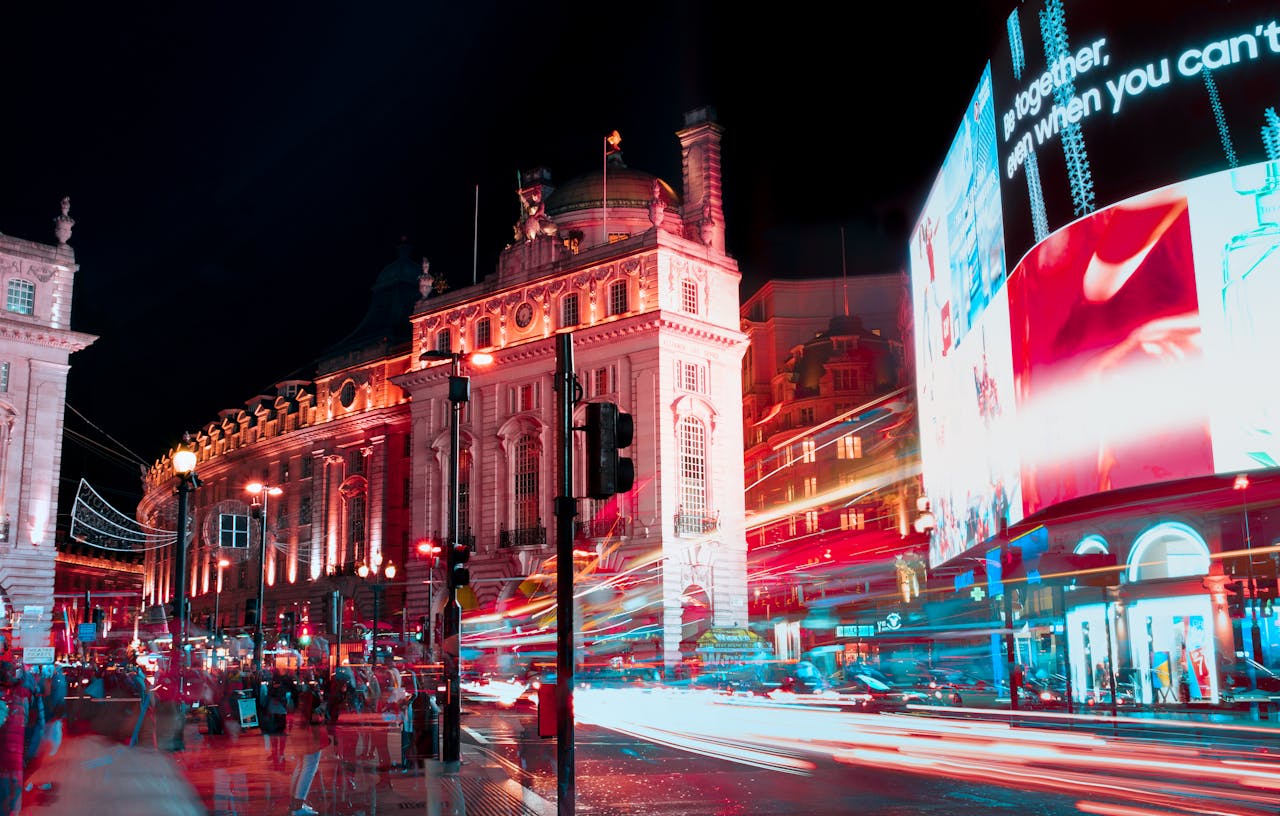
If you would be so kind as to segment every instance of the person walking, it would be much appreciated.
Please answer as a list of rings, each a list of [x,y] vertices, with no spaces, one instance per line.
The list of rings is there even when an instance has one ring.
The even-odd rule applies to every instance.
[[[8,713],[0,727],[0,816],[16,816],[21,809],[24,780],[24,743],[27,715],[32,695],[25,681],[25,671],[21,663],[9,658],[0,661],[0,698]]]
[[[332,724],[316,724],[311,721],[309,714],[304,717],[299,711],[298,721],[292,731],[291,743],[297,752],[298,758],[291,790],[291,803],[290,810],[292,816],[317,816],[318,811],[307,802],[310,789],[315,777],[324,751],[335,742],[336,732]]]

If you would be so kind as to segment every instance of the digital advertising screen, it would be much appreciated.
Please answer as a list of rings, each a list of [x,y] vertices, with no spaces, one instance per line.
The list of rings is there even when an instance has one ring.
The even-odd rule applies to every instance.
[[[1276,466],[1280,461],[1280,388],[1263,362],[1280,351],[1280,281],[1280,6],[1258,2],[1178,2],[1153,8],[1098,2],[1024,3],[1009,15],[1005,41],[982,74],[912,232],[908,253],[915,323],[914,339],[924,484],[936,521],[929,563],[941,564],[1017,521],[1068,499],[1147,483]]]

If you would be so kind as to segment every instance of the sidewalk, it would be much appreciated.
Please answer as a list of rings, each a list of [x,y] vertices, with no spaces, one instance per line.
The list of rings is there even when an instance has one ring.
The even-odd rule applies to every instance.
[[[293,788],[304,748],[312,742],[299,736],[292,750],[289,736],[301,727],[292,716],[287,734],[268,737],[255,728],[241,728],[236,719],[224,719],[225,734],[206,735],[204,718],[192,717],[186,723],[184,751],[156,750],[150,720],[137,747],[128,748],[119,737],[123,722],[113,732],[68,736],[63,761],[40,781],[53,777],[52,790],[34,790],[24,795],[23,812],[51,816],[91,812],[110,801],[110,812],[198,814],[197,798],[210,816],[254,816],[291,813]],[[393,767],[401,762],[399,726],[382,715],[343,713],[336,730],[337,744],[325,749],[307,800],[323,816],[374,816],[409,812],[437,816],[555,816],[555,805],[512,780],[507,769],[477,747],[463,742],[459,771],[446,774],[439,759],[427,759],[421,768],[402,771]],[[112,788],[103,773],[119,781],[122,773],[137,781],[126,790]]]

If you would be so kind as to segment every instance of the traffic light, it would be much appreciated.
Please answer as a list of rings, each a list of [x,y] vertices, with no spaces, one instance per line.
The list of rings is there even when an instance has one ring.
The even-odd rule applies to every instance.
[[[448,551],[448,575],[449,587],[452,588],[469,585],[470,581],[469,570],[466,566],[471,554],[470,545],[460,542],[455,542],[450,544]]]
[[[297,642],[299,646],[308,646],[311,642],[311,635],[310,626],[304,623],[300,626]]]
[[[633,441],[634,423],[631,415],[621,412],[616,404],[609,402],[591,402],[586,405],[587,463],[587,495],[593,499],[604,499],[616,494],[628,492],[634,484],[634,465],[630,457],[619,456],[619,449],[629,447]]]
[[[441,547],[432,540],[424,538],[418,542],[416,548],[419,555],[427,558],[430,566],[434,567],[442,550]]]
[[[279,633],[282,638],[286,638],[291,642],[296,642],[296,614],[292,611],[286,611],[281,614],[281,624]]]
[[[1263,577],[1256,580],[1255,586],[1256,590],[1255,601],[1257,605],[1259,616],[1270,617],[1274,614],[1277,596],[1277,582],[1275,578]]]
[[[420,616],[414,636],[415,640],[419,642],[425,642],[425,634],[427,622],[427,616]]]
[[[1245,586],[1243,581],[1238,580],[1227,583],[1224,587],[1229,617],[1235,619],[1244,619],[1245,615]]]

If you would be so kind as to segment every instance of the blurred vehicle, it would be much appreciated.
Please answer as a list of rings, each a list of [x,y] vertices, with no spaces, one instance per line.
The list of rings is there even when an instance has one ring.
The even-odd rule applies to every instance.
[[[868,673],[854,672],[851,678],[846,675],[846,681],[843,685],[830,689],[830,693],[845,710],[883,711],[906,711],[909,706],[934,704],[938,701],[927,693],[917,689],[896,687],[890,685],[879,678]]]
[[[1280,707],[1280,673],[1252,660],[1247,660],[1235,664],[1225,672],[1221,692],[1223,701],[1229,704],[1269,703]],[[1250,669],[1254,670],[1252,681],[1249,675]]]

